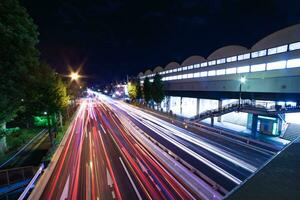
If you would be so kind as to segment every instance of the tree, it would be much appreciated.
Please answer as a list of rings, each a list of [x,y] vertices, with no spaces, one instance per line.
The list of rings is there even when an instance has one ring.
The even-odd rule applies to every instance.
[[[151,91],[151,84],[148,77],[147,76],[144,80],[143,89],[144,99],[147,104],[148,104],[148,103],[151,99],[152,98]]]
[[[38,114],[36,115],[46,114],[48,122],[48,130],[51,144],[53,145],[53,138],[51,128],[52,130],[50,119],[51,121],[52,116],[57,114],[63,111],[67,106],[69,101],[69,97],[67,94],[67,88],[66,86],[58,75],[48,64],[42,63],[39,68],[35,69],[32,73],[34,74],[35,79],[31,83],[31,90],[28,90],[27,97],[24,102],[26,103],[27,112],[31,112],[33,115]]]
[[[128,89],[128,93],[129,97],[131,100],[131,101],[135,101],[137,97],[137,86],[136,82],[131,80],[132,81],[129,81],[127,85]]]
[[[27,83],[30,76],[26,76],[32,71],[30,70],[38,65],[38,51],[36,47],[38,40],[38,35],[37,28],[27,13],[25,9],[20,5],[18,0],[6,0],[0,2],[0,75],[0,89],[1,93],[0,104],[0,125],[12,119],[21,108],[22,99],[24,99]]]
[[[83,92],[86,88],[86,82],[85,82],[81,80],[77,82],[76,81],[72,81],[68,84],[67,89],[68,94],[71,100],[74,100],[81,96]]]
[[[141,85],[139,77],[136,82],[136,90],[137,94],[136,95],[136,99],[140,100],[141,99],[143,98],[143,94]]]
[[[155,102],[159,105],[160,105],[160,104],[164,98],[165,97],[164,86],[161,76],[160,76],[157,72],[154,77],[154,80],[152,86],[152,97]]]

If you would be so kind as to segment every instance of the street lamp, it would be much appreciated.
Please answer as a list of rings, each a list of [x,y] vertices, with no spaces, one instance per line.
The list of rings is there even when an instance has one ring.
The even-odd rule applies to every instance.
[[[242,83],[243,85],[246,81],[246,77],[242,76],[240,79],[239,94],[239,108],[241,108],[242,93]]]
[[[71,72],[70,76],[72,81],[74,80],[77,81],[79,79],[80,75],[79,76],[78,72]]]

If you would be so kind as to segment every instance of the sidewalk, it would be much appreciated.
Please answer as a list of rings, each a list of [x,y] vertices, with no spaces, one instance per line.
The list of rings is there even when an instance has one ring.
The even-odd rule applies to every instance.
[[[284,200],[299,199],[300,195],[300,172],[299,168],[300,164],[300,137],[291,143],[281,152],[273,159],[268,163],[266,163],[262,169],[252,176],[249,177],[245,183],[235,190],[228,194],[227,200],[241,200],[239,199],[248,200],[264,200],[268,199],[277,200]]]
[[[218,122],[216,119],[214,122],[214,127],[215,127],[230,131],[243,137],[249,138],[269,144],[277,146],[280,148],[282,148],[290,142],[289,140],[286,140],[279,137],[271,136],[260,134],[252,135],[250,130],[243,126],[234,124],[227,122]],[[210,125],[210,119],[206,119],[202,121],[204,123]]]

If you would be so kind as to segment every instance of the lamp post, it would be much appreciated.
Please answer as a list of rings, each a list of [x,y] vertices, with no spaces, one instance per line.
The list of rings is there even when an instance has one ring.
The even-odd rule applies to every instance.
[[[240,79],[239,94],[239,110],[241,107],[242,93],[242,83],[243,85],[246,81],[246,77],[242,76]]]
[[[70,75],[72,82],[73,80],[77,81],[79,79],[80,75],[79,76],[78,72],[72,72]]]

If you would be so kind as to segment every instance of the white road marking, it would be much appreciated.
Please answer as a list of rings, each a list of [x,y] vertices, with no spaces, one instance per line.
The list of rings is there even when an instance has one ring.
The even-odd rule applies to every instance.
[[[69,183],[70,175],[68,177],[65,185],[61,196],[60,199],[60,200],[64,200],[68,198],[69,187]]]
[[[107,182],[110,187],[112,187],[113,183],[111,176],[107,168]]]
[[[115,192],[114,191],[110,192],[112,193],[112,198],[115,199],[116,195],[115,197]]]
[[[106,134],[106,132],[102,125],[100,124],[101,127],[104,133]]]
[[[134,189],[139,200],[142,200],[142,198],[136,186],[133,181],[131,176],[128,171],[121,157],[119,157],[121,163],[130,181]]]
[[[148,174],[148,172],[144,165],[138,160],[137,160],[142,170],[143,171]]]

